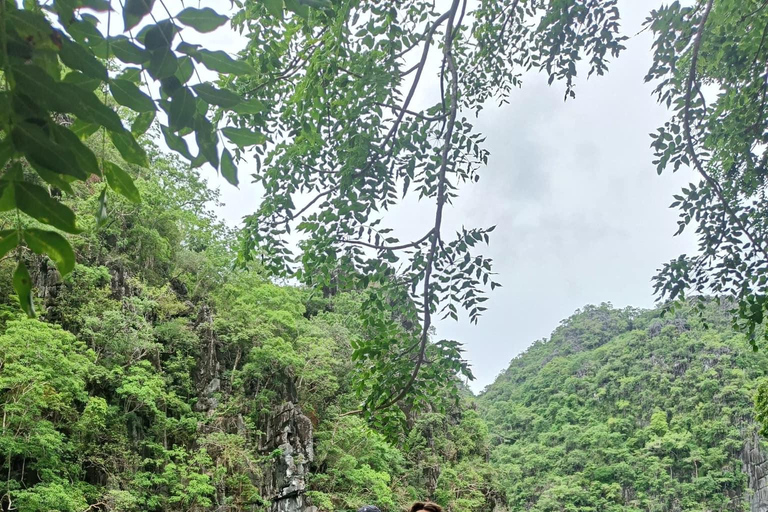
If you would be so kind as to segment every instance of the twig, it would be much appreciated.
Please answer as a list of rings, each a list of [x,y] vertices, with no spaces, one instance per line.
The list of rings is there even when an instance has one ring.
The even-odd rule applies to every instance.
[[[358,240],[348,240],[340,239],[339,242],[354,245],[359,245],[379,250],[379,251],[396,250],[400,250],[418,246],[428,239],[435,229],[433,228],[421,238],[415,241],[395,246],[384,246],[370,243]]]

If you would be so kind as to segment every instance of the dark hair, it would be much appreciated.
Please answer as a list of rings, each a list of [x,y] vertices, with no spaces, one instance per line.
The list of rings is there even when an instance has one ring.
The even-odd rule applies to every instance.
[[[410,512],[417,512],[421,511],[432,512],[444,512],[441,506],[435,503],[431,502],[425,502],[427,503],[420,502],[416,502],[411,506]]]

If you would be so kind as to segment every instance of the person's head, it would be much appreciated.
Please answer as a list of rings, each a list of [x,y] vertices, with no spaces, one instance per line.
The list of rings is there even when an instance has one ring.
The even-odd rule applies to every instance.
[[[410,512],[417,512],[421,511],[432,512],[444,512],[441,506],[435,503],[429,502],[416,502],[411,506]]]
[[[364,505],[357,510],[357,512],[381,512],[379,508],[373,505]]]

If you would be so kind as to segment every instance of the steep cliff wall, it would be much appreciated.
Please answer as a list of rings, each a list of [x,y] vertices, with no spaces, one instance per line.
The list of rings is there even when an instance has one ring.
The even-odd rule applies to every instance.
[[[748,481],[749,491],[745,497],[749,501],[751,512],[768,512],[768,455],[766,455],[765,446],[755,429],[750,429],[751,431],[747,433],[744,448],[741,454],[741,459],[743,463],[743,471],[748,477]]]

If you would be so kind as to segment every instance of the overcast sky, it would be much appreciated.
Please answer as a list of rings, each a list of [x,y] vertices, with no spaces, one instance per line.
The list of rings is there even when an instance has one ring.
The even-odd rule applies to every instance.
[[[523,87],[512,95],[510,104],[500,107],[490,105],[474,123],[486,136],[491,156],[488,167],[481,170],[480,183],[465,188],[444,221],[446,234],[462,226],[497,226],[489,247],[482,252],[493,257],[502,287],[492,293],[486,314],[477,325],[444,321],[437,325],[438,337],[463,341],[477,379],[471,386],[478,392],[508,366],[509,361],[536,340],[548,336],[560,321],[584,305],[611,302],[616,306],[652,307],[654,302],[650,279],[662,263],[694,248],[692,237],[672,237],[676,229],[676,213],[668,208],[672,194],[695,177],[689,170],[658,177],[652,164],[649,133],[662,124],[668,114],[656,104],[643,78],[650,63],[651,34],[646,33],[630,38],[627,51],[611,65],[609,75],[579,82],[576,99],[564,103],[562,85],[546,86],[546,77],[534,74],[525,78]],[[243,215],[253,212],[259,203],[259,191],[248,182],[248,168],[241,168],[241,185],[238,190],[217,179],[211,179],[211,185],[220,186],[225,205],[218,211],[230,225],[238,226]],[[432,217],[433,204],[408,204],[388,220],[406,240],[420,228],[413,226],[413,218]],[[630,0],[621,5],[625,33],[634,35],[657,0]],[[236,40],[219,34],[214,42],[220,47],[236,44]]]

